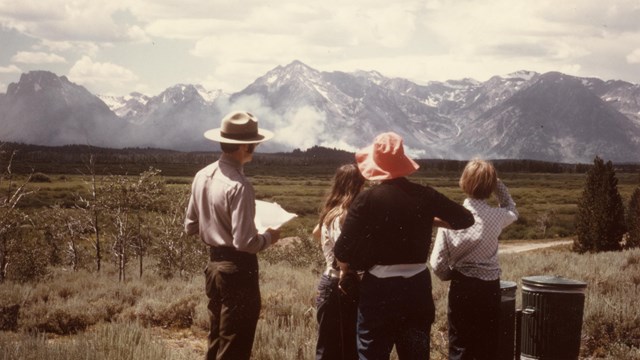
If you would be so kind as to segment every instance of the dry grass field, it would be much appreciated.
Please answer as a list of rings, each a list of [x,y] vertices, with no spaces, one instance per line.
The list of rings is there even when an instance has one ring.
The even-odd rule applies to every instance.
[[[14,331],[0,331],[0,359],[191,359],[202,357],[206,344],[207,321],[202,276],[197,275],[187,280],[166,280],[150,273],[121,285],[115,280],[116,270],[108,267],[103,273],[57,271],[44,284],[0,284],[1,304],[21,303],[18,328]],[[503,279],[518,282],[517,308],[520,306],[521,279],[526,276],[552,274],[588,283],[582,334],[581,358],[593,359],[640,359],[640,308],[636,305],[640,294],[640,250],[595,254],[577,255],[564,246],[519,253],[501,255]],[[271,263],[261,260],[261,280],[263,307],[253,352],[255,359],[313,359],[316,335],[315,310],[313,305],[318,269],[311,266],[294,266],[286,262]],[[432,359],[446,359],[446,300],[447,284],[434,279],[434,296],[437,306],[437,316],[432,332]]]

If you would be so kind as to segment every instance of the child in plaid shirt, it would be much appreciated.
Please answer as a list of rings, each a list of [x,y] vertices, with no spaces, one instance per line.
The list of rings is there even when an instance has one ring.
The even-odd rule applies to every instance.
[[[449,341],[449,360],[476,359],[496,359],[498,350],[500,297],[500,266],[498,260],[498,236],[505,227],[517,220],[518,216],[515,204],[506,187],[498,178],[496,171],[491,163],[481,160],[472,160],[466,166],[460,179],[460,187],[468,196],[463,205],[474,214],[475,222],[471,227],[461,230],[439,228],[430,260],[434,273],[442,280],[450,280],[448,303]],[[493,193],[499,202],[499,207],[494,207],[486,203]]]

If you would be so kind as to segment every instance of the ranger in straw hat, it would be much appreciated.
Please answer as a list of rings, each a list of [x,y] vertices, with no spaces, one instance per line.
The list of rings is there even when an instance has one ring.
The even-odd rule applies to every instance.
[[[219,142],[223,153],[219,160],[200,170],[194,177],[185,222],[185,229],[188,234],[197,234],[210,249],[210,259],[205,270],[206,280],[206,292],[209,299],[208,307],[210,318],[209,344],[206,359],[223,359],[241,360],[250,358],[257,323],[261,305],[258,277],[258,264],[256,253],[265,249],[277,242],[280,236],[279,230],[267,229],[264,234],[259,234],[254,223],[255,213],[255,196],[253,186],[243,173],[243,165],[251,161],[255,147],[274,136],[271,132],[258,128],[258,119],[247,111],[235,111],[222,118],[221,127],[207,131],[204,135],[208,139]]]

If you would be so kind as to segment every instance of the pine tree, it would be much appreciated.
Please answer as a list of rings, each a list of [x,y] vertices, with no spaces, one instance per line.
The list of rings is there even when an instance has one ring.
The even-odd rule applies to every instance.
[[[637,187],[633,193],[628,204],[627,217],[627,225],[628,233],[626,242],[625,247],[628,248],[640,247],[640,187]]]
[[[606,163],[597,156],[594,160],[594,166],[588,171],[585,187],[581,198],[578,204],[578,210],[576,224],[577,239],[574,243],[574,250],[580,252],[595,252],[620,250],[622,238],[626,230],[623,202],[617,188],[618,181],[611,161]]]

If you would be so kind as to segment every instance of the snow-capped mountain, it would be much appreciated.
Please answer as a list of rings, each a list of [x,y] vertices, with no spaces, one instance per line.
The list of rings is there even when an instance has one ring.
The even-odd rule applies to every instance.
[[[526,86],[476,118],[464,128],[455,145],[461,151],[468,149],[484,150],[482,154],[489,157],[526,158],[531,159],[581,159],[588,154],[598,154],[615,161],[629,160],[640,155],[638,144],[636,140],[638,129],[630,120],[583,85],[579,79],[559,73],[551,72],[534,77]]]
[[[129,121],[135,125],[131,133],[137,140],[139,146],[159,147],[168,149],[183,150],[203,149],[210,148],[210,143],[201,136],[207,129],[219,126],[219,112],[214,102],[222,96],[222,92],[209,92],[200,86],[185,84],[178,84],[167,89],[158,95],[150,98],[135,116],[129,117]]]
[[[10,84],[0,103],[0,140],[44,145],[85,144],[120,147],[129,145],[120,136],[121,131],[126,133],[129,126],[127,121],[118,117],[97,97],[81,86],[71,83],[65,76],[59,77],[52,73],[43,71],[33,71],[22,75],[19,82]]]
[[[420,84],[401,78],[388,78],[376,71],[320,72],[296,60],[285,66],[278,66],[257,79],[241,91],[230,95],[219,90],[209,91],[199,85],[177,84],[154,96],[133,93],[125,97],[96,97],[66,79],[47,72],[32,72],[23,75],[20,82],[10,85],[6,95],[0,94],[0,140],[59,146],[64,143],[88,143],[105,146],[144,146],[181,150],[211,150],[213,145],[201,135],[208,129],[218,127],[221,117],[231,109],[248,109],[260,118],[260,126],[275,131],[275,138],[261,146],[261,151],[286,151],[318,145],[352,151],[369,143],[379,132],[394,131],[402,135],[409,152],[413,157],[463,159],[478,156],[493,158],[521,158],[565,162],[590,162],[595,155],[618,161],[640,162],[640,85],[625,82],[575,77],[555,72],[542,74],[524,71],[493,77],[483,82],[466,79]]]
[[[640,85],[618,80],[616,81],[613,80],[605,81],[593,78],[583,79],[583,84],[591,90],[603,100],[608,103],[640,126]]]
[[[404,95],[384,85],[390,80],[375,72],[357,72],[352,74],[341,72],[319,72],[297,61],[285,67],[279,66],[258,79],[242,91],[231,96],[232,103],[245,98],[257,98],[272,110],[265,119],[267,126],[277,130],[277,140],[293,147],[308,147],[315,145],[348,149],[353,149],[367,145],[379,132],[394,131],[403,134],[405,143],[416,156],[428,156],[441,157],[446,154],[435,145],[444,140],[454,137],[459,131],[452,120],[439,114],[437,109],[422,102],[416,98]],[[431,154],[424,153],[424,148],[431,148]]]
[[[150,101],[150,97],[138,92],[133,92],[125,96],[120,96],[98,95],[98,96],[117,116],[122,118],[133,119],[143,112],[146,104]]]

